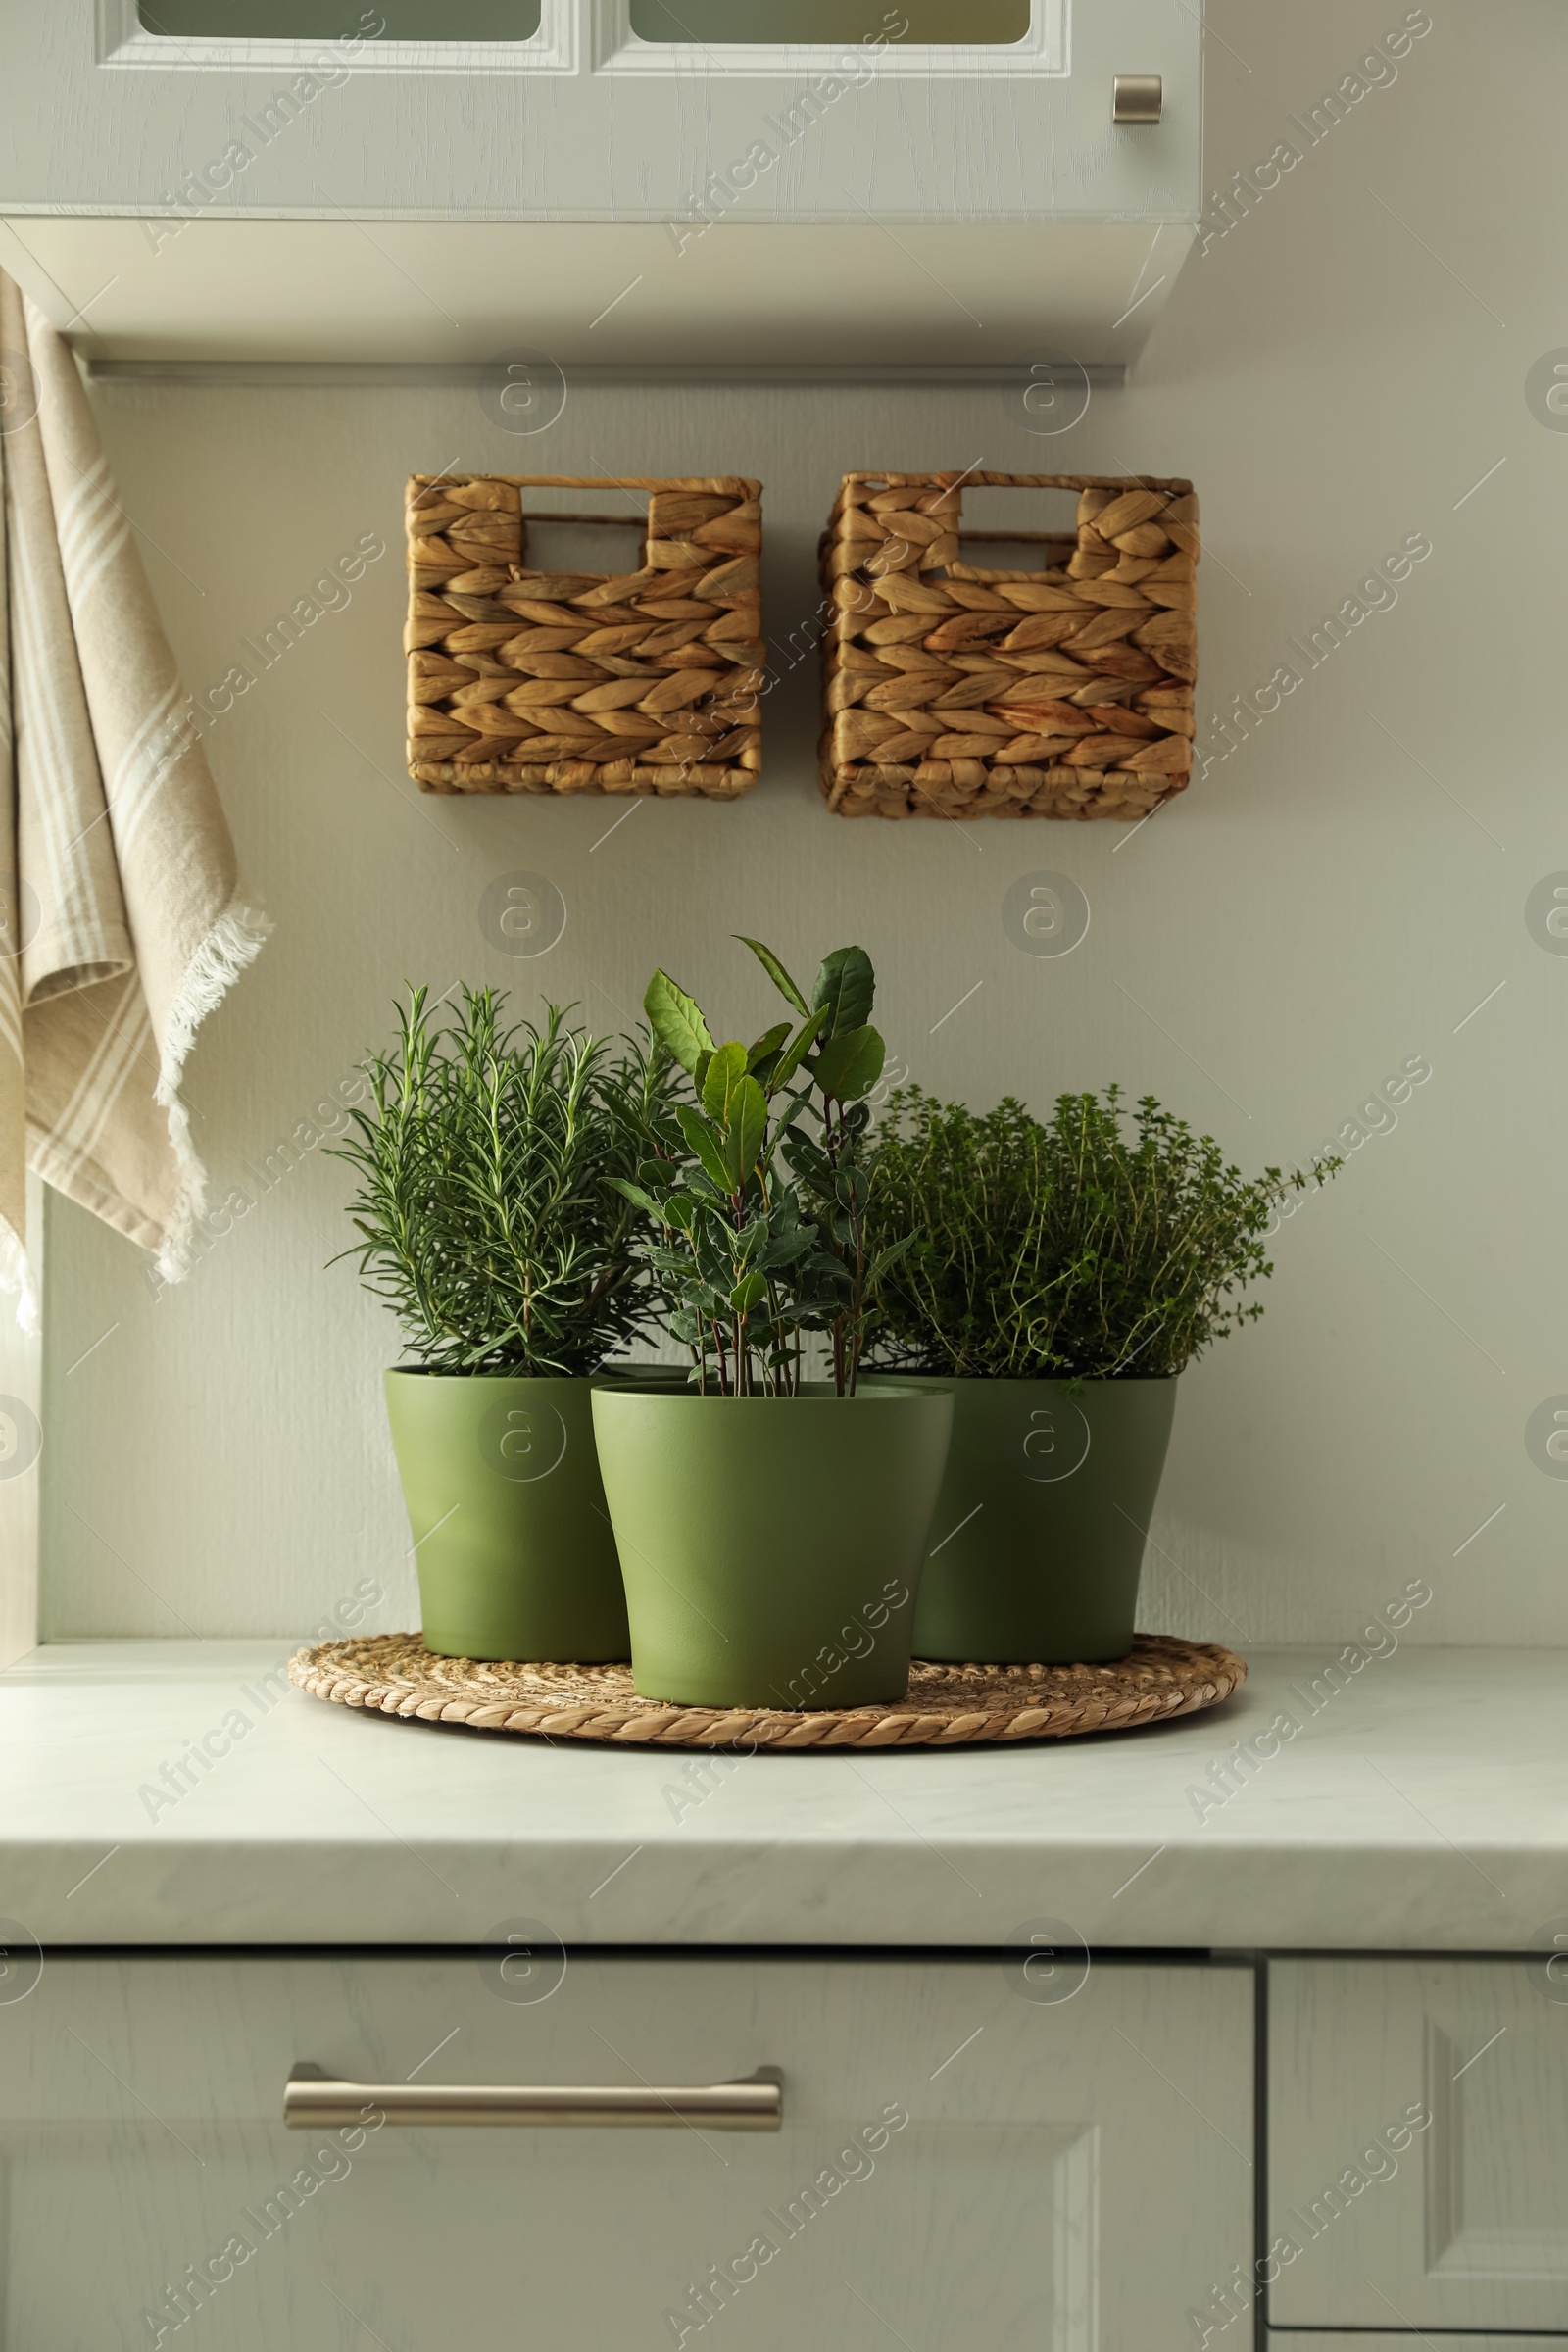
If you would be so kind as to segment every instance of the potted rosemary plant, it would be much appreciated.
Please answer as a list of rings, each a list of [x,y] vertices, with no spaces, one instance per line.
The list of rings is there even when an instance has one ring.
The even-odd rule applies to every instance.
[[[862,949],[839,949],[822,963],[809,1001],[767,948],[748,940],[792,1013],[752,1045],[716,1044],[696,1002],[659,970],[644,1000],[654,1038],[687,1075],[693,1099],[652,1104],[643,1165],[617,1188],[648,1222],[647,1260],[693,1368],[684,1393],[596,1385],[593,1407],[602,1472],[626,1582],[635,1688],[651,1699],[721,1706],[838,1706],[896,1700],[906,1692],[919,1566],[942,1475],[952,1410],[949,1396],[864,1382],[858,1365],[873,1316],[868,1295],[904,1246],[893,1231],[873,1255],[866,1224],[875,1170],[865,1097],[882,1072],[884,1043],[870,1023],[875,976]],[[831,1351],[832,1381],[808,1380],[802,1338],[820,1334]]]
[[[362,1239],[351,1250],[367,1288],[393,1307],[411,1359],[385,1375],[389,1418],[415,1544],[425,1643],[435,1653],[488,1659],[607,1661],[629,1652],[624,1596],[593,1444],[589,1377],[645,1324],[653,1298],[634,1245],[642,1214],[610,1180],[634,1172],[662,1084],[657,1066],[636,1048],[619,1059],[549,1005],[542,1025],[502,1026],[503,997],[468,989],[441,1027],[421,987],[400,1010],[397,1048],[366,1060],[371,1096],[337,1153],[360,1179],[349,1211]]]
[[[1263,1312],[1240,1295],[1272,1272],[1263,1242],[1274,1208],[1291,1189],[1324,1181],[1342,1162],[1317,1158],[1310,1174],[1243,1176],[1216,1145],[1146,1096],[1131,1111],[1114,1085],[1102,1094],[1064,1095],[1044,1124],[1009,1098],[982,1116],[910,1088],[893,1094],[873,1174],[872,1224],[914,1240],[872,1283],[883,1363],[954,1384],[955,1430],[914,1628],[915,1654],[932,1659],[1040,1664],[1111,1661],[1130,1649],[1144,1547],[1168,1446],[1179,1374],[1197,1355]]]

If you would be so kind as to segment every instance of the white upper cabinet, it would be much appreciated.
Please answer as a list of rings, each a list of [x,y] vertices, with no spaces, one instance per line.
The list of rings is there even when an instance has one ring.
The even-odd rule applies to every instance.
[[[99,353],[242,357],[258,286],[270,310],[270,357],[474,361],[530,338],[555,360],[901,361],[1123,364],[1135,356],[1192,239],[1200,208],[1200,11],[1188,0],[380,0],[270,7],[259,0],[11,0],[0,23],[0,205],[11,231],[0,259]],[[278,235],[284,223],[333,224],[338,239]],[[461,37],[416,40],[433,16]]]

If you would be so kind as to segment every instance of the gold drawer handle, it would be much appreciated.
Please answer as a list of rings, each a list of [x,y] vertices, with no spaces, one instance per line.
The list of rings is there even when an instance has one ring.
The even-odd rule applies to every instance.
[[[302,2062],[294,2066],[284,2089],[283,2122],[295,2130],[338,2129],[364,2125],[371,2111],[386,2125],[407,2127],[655,2128],[685,2126],[723,2131],[777,2132],[783,2120],[782,2078],[766,2069],[752,2079],[695,2087],[376,2083],[357,2082],[327,2077],[318,2066]]]

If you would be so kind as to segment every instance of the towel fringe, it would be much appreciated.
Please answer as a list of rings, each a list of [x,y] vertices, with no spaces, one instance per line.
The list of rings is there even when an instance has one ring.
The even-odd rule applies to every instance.
[[[194,1225],[206,1210],[206,1171],[192,1145],[189,1112],[179,1094],[184,1067],[202,1021],[220,1004],[229,989],[255,959],[273,927],[270,917],[235,896],[193,955],[169,1012],[165,1034],[160,1044],[160,1071],[154,1099],[168,1113],[170,1136],[178,1171],[176,1198],[157,1259],[158,1271],[168,1284],[183,1280],[193,1262],[190,1246]]]
[[[0,1291],[16,1297],[16,1324],[26,1337],[36,1336],[40,1325],[39,1298],[33,1271],[22,1238],[5,1218],[0,1218]]]

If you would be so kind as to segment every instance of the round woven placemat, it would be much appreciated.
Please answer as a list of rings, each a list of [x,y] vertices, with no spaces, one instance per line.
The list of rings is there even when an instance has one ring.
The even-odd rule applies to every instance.
[[[896,1704],[822,1711],[725,1709],[654,1703],[635,1694],[629,1666],[478,1662],[430,1654],[417,1634],[388,1634],[303,1647],[289,1662],[290,1679],[304,1690],[328,1701],[413,1719],[547,1738],[714,1749],[879,1748],[1051,1739],[1131,1727],[1204,1710],[1228,1697],[1247,1676],[1245,1663],[1227,1648],[1159,1636],[1139,1636],[1127,1657],[1112,1664],[1057,1667],[913,1663],[907,1696]]]

